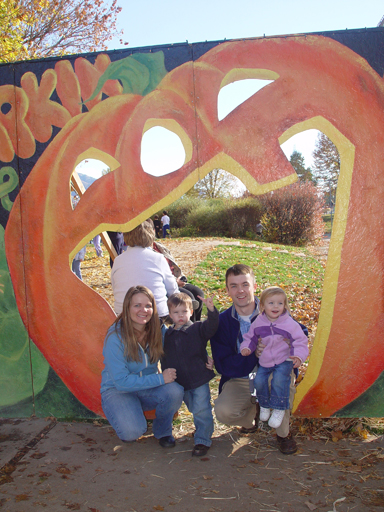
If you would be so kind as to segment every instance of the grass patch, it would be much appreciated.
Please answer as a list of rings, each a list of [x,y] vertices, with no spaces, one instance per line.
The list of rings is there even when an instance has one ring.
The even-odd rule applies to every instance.
[[[204,290],[206,294],[213,296],[218,309],[223,310],[231,306],[231,301],[226,293],[224,280],[226,269],[237,262],[249,265],[255,273],[256,285],[256,295],[259,295],[264,288],[276,285],[281,287],[286,291],[293,316],[298,320],[306,324],[309,329],[313,328],[317,322],[320,308],[324,275],[324,266],[305,250],[297,252],[297,248],[286,246],[272,246],[262,243],[254,243],[250,245],[234,246],[219,246],[209,253],[207,258],[197,266],[193,278],[193,282]]]
[[[334,219],[334,215],[326,214],[327,215],[323,215],[323,219],[325,226],[325,233],[328,234],[332,232],[332,226]]]

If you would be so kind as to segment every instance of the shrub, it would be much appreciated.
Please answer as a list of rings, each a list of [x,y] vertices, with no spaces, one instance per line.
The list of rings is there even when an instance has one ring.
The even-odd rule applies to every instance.
[[[211,199],[209,200],[202,200],[196,209],[189,212],[187,219],[187,227],[194,229],[199,236],[228,236],[229,231],[228,222],[228,217],[226,214],[226,207],[223,199]]]
[[[300,182],[275,191],[271,192],[260,197],[260,201],[264,208],[264,214],[261,221],[264,227],[263,237],[267,241],[273,243],[278,243],[290,245],[303,245],[309,242],[313,242],[317,239],[321,238],[324,232],[324,224],[322,218],[323,208],[322,199],[318,197],[318,192],[315,186],[310,182]]]
[[[182,228],[189,225],[187,220],[189,213],[199,207],[199,206],[202,201],[201,199],[197,197],[189,196],[185,195],[180,198],[166,208],[165,209],[167,210],[171,220],[171,229],[176,228]],[[162,211],[157,213],[161,219],[162,215]]]
[[[240,238],[243,237],[252,239],[256,237],[256,225],[259,223],[263,213],[263,208],[259,200],[253,196],[244,198],[226,201],[226,214],[228,217],[227,221],[229,232],[229,236],[236,238]]]

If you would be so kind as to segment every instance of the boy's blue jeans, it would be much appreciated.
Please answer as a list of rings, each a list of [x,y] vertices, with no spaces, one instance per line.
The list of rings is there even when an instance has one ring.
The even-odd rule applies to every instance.
[[[156,417],[153,422],[153,429],[154,437],[158,439],[172,434],[172,427],[173,417],[176,411],[180,408],[183,398],[183,387],[175,382],[149,389],[129,393],[125,392],[121,392],[114,388],[109,389],[101,394],[102,402],[102,407],[106,417],[120,439],[124,441],[134,441],[143,435],[147,430],[147,421],[144,415],[144,410],[156,410]]]
[[[191,390],[189,390],[184,392],[184,401],[189,411],[193,414],[194,422],[196,429],[194,436],[194,445],[201,444],[210,447],[212,443],[211,437],[214,430],[214,425],[212,412],[212,408],[210,400],[210,393],[209,382],[199,387]]]
[[[255,385],[258,401],[261,407],[282,410],[286,410],[290,408],[289,397],[291,376],[293,365],[293,361],[285,361],[270,368],[263,367],[259,365],[255,379]],[[268,379],[271,373],[273,373],[270,392],[269,390]]]

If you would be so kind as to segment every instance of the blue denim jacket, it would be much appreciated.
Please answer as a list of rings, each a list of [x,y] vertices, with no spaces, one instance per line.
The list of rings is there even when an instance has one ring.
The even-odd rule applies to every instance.
[[[162,375],[158,373],[158,363],[151,363],[147,354],[140,345],[141,355],[141,362],[132,361],[124,356],[124,347],[115,329],[115,324],[109,328],[106,336],[103,349],[104,363],[105,367],[102,372],[101,393],[111,388],[124,392],[133,392],[141,390],[153,388],[164,384],[164,379]]]

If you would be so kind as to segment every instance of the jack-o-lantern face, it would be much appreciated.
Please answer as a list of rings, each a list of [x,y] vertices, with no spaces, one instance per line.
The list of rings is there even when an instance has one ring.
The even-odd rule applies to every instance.
[[[381,211],[383,189],[380,178],[384,159],[384,89],[381,78],[356,54],[334,41],[321,37],[311,36],[228,42],[215,47],[194,63],[187,63],[169,73],[154,91],[146,96],[122,95],[109,98],[68,123],[43,154],[22,189],[11,213],[6,232],[7,256],[20,312],[32,338],[55,370],[79,400],[96,413],[102,414],[99,390],[104,335],[116,316],[103,299],[73,276],[69,267],[70,259],[90,237],[108,228],[128,230],[184,193],[200,178],[215,167],[225,168],[241,178],[251,192],[262,193],[295,181],[296,175],[281,151],[279,144],[298,131],[318,127],[338,145],[342,161],[335,226],[330,250],[318,331],[305,381],[300,385],[295,404],[296,414],[311,416],[329,416],[351,401],[372,384],[384,367],[384,352],[379,349],[384,332],[381,286],[383,248],[376,243],[383,238]],[[144,174],[140,161],[140,146],[143,132],[154,124],[170,127],[184,140],[187,157],[184,166],[174,173],[158,178]],[[217,114],[217,98],[221,87],[237,78],[274,78],[273,82],[219,122]],[[88,157],[101,158],[114,170],[93,184],[73,211],[67,198],[71,175],[77,163]],[[359,298],[368,290],[375,307],[361,314]],[[24,253],[24,267],[19,264],[19,255]],[[359,379],[355,368],[365,369]]]

